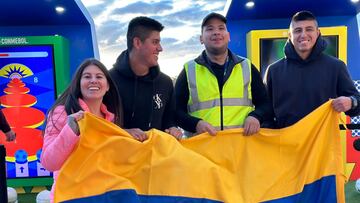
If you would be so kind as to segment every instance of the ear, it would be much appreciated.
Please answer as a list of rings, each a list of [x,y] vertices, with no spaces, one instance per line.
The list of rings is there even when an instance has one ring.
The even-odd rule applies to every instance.
[[[141,38],[135,37],[133,39],[133,47],[137,49],[139,49],[142,43],[140,39]]]
[[[291,40],[291,33],[289,29],[288,34],[288,39]]]
[[[227,32],[229,40],[228,39],[229,43],[231,41],[230,32]]]
[[[203,40],[203,36],[201,35],[200,34],[199,40],[201,44],[204,44]]]

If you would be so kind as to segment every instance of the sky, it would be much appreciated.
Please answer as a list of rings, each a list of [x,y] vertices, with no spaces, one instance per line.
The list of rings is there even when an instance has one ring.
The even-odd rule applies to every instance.
[[[145,16],[153,18],[157,20],[165,26],[164,30],[160,33],[163,50],[160,54],[159,61],[161,71],[172,77],[176,77],[180,72],[184,63],[198,56],[204,48],[200,43],[199,39],[201,30],[201,21],[209,12],[216,12],[224,14],[224,8],[227,0],[81,0],[94,20],[100,56],[100,60],[110,69],[121,52],[126,49],[126,34],[129,21],[133,18],[139,16]]]

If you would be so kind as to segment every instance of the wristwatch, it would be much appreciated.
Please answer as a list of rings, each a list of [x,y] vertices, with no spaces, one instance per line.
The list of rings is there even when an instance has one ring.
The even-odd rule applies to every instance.
[[[353,109],[357,108],[358,104],[358,102],[356,98],[357,97],[351,96],[350,96],[351,102],[351,109]]]

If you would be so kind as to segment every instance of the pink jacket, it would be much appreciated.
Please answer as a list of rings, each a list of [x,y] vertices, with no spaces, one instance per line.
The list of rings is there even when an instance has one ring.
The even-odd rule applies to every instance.
[[[62,105],[55,108],[52,115],[48,115],[47,125],[45,130],[44,139],[41,156],[41,162],[44,168],[48,170],[53,172],[53,176],[54,182],[52,188],[50,198],[53,203],[55,185],[59,171],[64,163],[73,151],[79,140],[79,136],[77,136],[67,124],[67,115],[65,109]],[[105,114],[105,119],[109,121],[114,121],[114,114],[108,111],[105,105],[103,103],[101,107],[101,112]],[[89,110],[86,104],[83,100],[79,99],[80,106],[86,111],[89,112]]]

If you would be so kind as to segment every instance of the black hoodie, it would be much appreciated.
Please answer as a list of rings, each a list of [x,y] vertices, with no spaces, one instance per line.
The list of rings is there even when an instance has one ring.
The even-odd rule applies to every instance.
[[[129,52],[126,50],[121,53],[113,67],[109,72],[117,87],[123,102],[124,118],[124,128],[139,128],[142,130],[146,131],[152,128],[163,130],[175,126],[174,116],[175,114],[175,101],[173,97],[173,84],[171,78],[161,72],[158,66],[151,67],[148,74],[144,76],[136,76],[130,67],[129,58]]]
[[[343,62],[336,58],[323,53],[326,47],[326,42],[320,35],[309,57],[304,60],[297,54],[292,43],[288,41],[285,46],[285,57],[270,65],[265,75],[266,85],[273,106],[276,119],[276,127],[280,128],[290,126],[301,119],[331,98],[336,98],[340,96],[355,96],[359,104],[360,100],[359,94],[354,85],[350,77],[346,66]],[[360,104],[357,108],[353,109],[346,112],[347,115],[354,116],[360,114]]]

